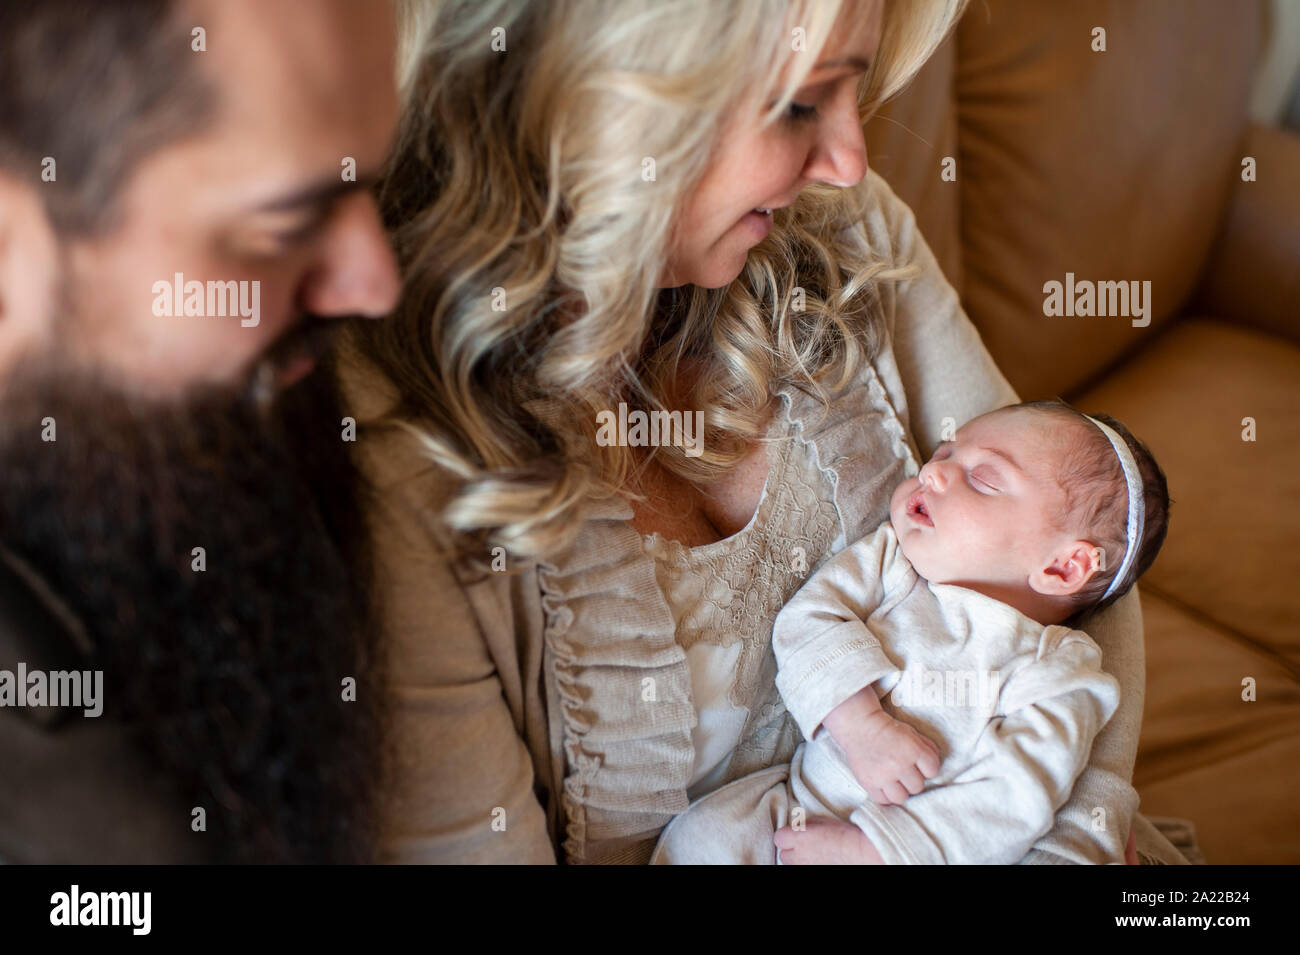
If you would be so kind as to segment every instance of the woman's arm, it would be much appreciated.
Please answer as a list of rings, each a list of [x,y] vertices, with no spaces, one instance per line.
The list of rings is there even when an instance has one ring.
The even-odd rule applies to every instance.
[[[880,192],[879,219],[873,215],[865,225],[873,249],[892,248],[898,264],[915,261],[922,273],[884,296],[894,355],[882,358],[880,372],[895,401],[901,402],[923,461],[944,438],[945,418],[957,427],[976,416],[1020,400],[993,361],[916,226],[914,213],[871,171]],[[1124,859],[1125,842],[1139,798],[1130,782],[1137,751],[1145,677],[1141,614],[1136,590],[1079,625],[1102,648],[1102,667],[1119,681],[1120,707],[1095,740],[1090,759],[1065,806],[1057,813],[1055,826],[1024,859],[1024,863],[1108,862]]]
[[[386,725],[392,761],[381,796],[381,861],[432,863],[555,863],[543,810],[533,790],[534,767],[502,692],[502,684],[467,599],[447,565],[420,530],[429,516],[412,513],[400,494],[392,493],[381,496],[370,508],[376,606],[384,632],[390,693]]]
[[[1078,628],[1089,634],[1102,651],[1102,669],[1116,679],[1121,687],[1119,707],[1094,741],[1089,762],[1076,782],[1069,801],[1057,813],[1054,827],[1020,863],[1025,864],[1112,863],[1126,860],[1126,844],[1140,798],[1131,784],[1143,711],[1145,675],[1142,617],[1137,587],[1104,610],[1083,620]]]
[[[916,225],[914,214],[876,173],[868,172],[881,199],[865,223],[870,247],[879,254],[892,254],[897,265],[913,262],[920,270],[918,277],[898,284],[884,283],[882,293],[886,325],[891,339],[892,353],[881,357],[878,370],[895,406],[903,412],[923,463],[947,435],[946,428],[956,429],[975,416],[1021,401],[992,359]]]
[[[503,691],[502,680],[470,601],[436,542],[436,514],[442,496],[429,464],[420,458],[411,439],[398,431],[362,425],[357,444],[357,463],[368,483],[365,500],[372,569],[371,593],[383,640],[388,693],[385,724],[388,761],[380,791],[380,858],[390,862],[463,863],[555,863],[545,815],[534,791],[534,766]],[[360,421],[373,420],[394,398],[386,379],[353,353],[344,351],[339,373],[350,412]]]

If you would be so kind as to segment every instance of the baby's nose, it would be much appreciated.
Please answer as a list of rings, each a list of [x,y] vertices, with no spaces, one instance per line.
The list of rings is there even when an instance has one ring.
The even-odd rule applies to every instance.
[[[932,491],[941,491],[945,485],[946,481],[942,473],[942,469],[934,462],[929,462],[922,469],[920,473],[920,479],[923,486],[927,487]]]

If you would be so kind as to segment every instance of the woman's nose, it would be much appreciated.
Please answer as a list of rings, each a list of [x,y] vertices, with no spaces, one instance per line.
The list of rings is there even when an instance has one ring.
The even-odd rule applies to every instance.
[[[864,177],[867,166],[867,151],[853,86],[848,85],[846,95],[840,96],[823,121],[821,132],[814,146],[804,174],[808,179],[846,188],[856,185]]]

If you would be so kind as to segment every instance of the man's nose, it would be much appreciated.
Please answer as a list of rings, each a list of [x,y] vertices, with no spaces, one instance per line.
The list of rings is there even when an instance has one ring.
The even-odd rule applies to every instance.
[[[321,246],[317,261],[304,280],[300,294],[300,306],[305,313],[321,316],[339,317],[359,315],[376,319],[389,314],[398,302],[401,286],[397,263],[383,228],[373,199],[367,194],[359,193],[348,199],[338,211]]]

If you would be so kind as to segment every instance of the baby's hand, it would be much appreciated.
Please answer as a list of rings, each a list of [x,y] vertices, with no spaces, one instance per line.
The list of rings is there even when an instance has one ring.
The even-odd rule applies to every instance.
[[[934,744],[910,726],[892,717],[881,708],[873,690],[868,688],[841,704],[823,722],[845,754],[851,771],[872,801],[880,805],[901,804],[911,795],[923,791],[924,779],[937,775],[940,767],[939,751]]]
[[[808,818],[800,830],[787,825],[773,834],[776,853],[783,865],[884,865],[884,860],[869,838],[856,827],[838,819]]]

